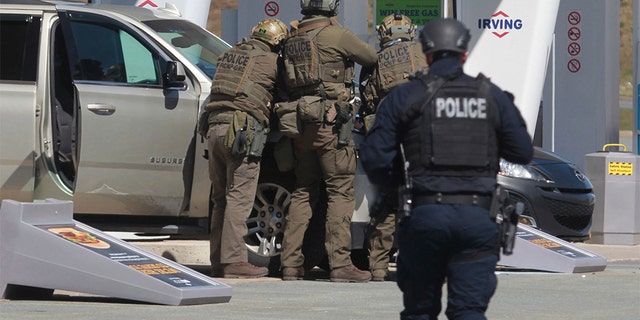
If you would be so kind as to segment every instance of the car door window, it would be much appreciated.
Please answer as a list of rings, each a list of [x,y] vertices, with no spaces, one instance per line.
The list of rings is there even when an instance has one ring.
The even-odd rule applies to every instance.
[[[41,16],[34,14],[8,14],[3,12],[0,16],[0,198],[21,201],[32,201],[35,184],[34,174],[36,170],[36,139],[37,125],[36,118],[38,50],[41,25]]]
[[[116,25],[86,20],[72,20],[71,24],[78,56],[73,76],[75,80],[82,80],[134,84],[157,85],[161,84],[160,70],[157,56],[123,28]]]
[[[1,14],[0,19],[0,80],[29,81],[35,81],[37,68],[37,51],[39,43],[40,17],[28,15],[8,14]]]

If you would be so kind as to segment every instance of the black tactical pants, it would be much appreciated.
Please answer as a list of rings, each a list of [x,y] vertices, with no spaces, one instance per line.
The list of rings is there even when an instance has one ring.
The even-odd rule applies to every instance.
[[[498,225],[490,219],[488,210],[480,207],[457,205],[422,205],[413,209],[410,218],[401,220],[398,231],[399,251],[397,269],[398,285],[403,293],[404,309],[401,313],[401,319],[437,319],[437,315],[441,312],[442,287],[446,278],[448,296],[446,314],[449,319],[486,319],[484,314],[497,285],[495,269],[498,260],[497,249]]]

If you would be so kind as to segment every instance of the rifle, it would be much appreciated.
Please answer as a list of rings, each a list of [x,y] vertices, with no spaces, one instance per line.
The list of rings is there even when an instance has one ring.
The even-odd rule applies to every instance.
[[[512,255],[514,247],[518,221],[520,216],[524,210],[524,205],[522,202],[509,198],[506,191],[500,184],[495,189],[490,209],[491,218],[499,225],[499,239],[503,255]]]
[[[375,200],[371,206],[369,212],[370,219],[369,224],[367,230],[367,234],[371,234],[379,223],[385,220],[392,210],[396,210],[396,206],[394,204],[395,195],[396,191],[391,187],[383,187],[379,186],[377,196]]]
[[[401,142],[400,146],[400,153],[402,161],[403,175],[403,184],[400,186],[399,193],[400,208],[401,218],[407,218],[410,216],[412,208],[412,193],[413,189],[412,180],[409,174],[409,163],[406,159],[404,148],[403,144]]]

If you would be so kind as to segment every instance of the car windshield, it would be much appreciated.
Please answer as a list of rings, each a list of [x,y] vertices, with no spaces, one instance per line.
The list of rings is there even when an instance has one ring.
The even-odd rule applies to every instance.
[[[190,61],[203,71],[208,77],[212,78],[216,70],[217,60],[218,56],[230,47],[228,44],[219,38],[194,24],[184,20],[151,20],[143,22],[156,31],[162,37],[176,48]]]

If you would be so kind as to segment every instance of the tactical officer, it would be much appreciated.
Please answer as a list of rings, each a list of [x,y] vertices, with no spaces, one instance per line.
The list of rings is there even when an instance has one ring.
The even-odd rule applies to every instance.
[[[367,282],[371,273],[357,269],[350,259],[351,243],[350,222],[355,206],[354,182],[356,165],[355,143],[351,140],[355,111],[349,102],[353,97],[354,62],[366,66],[375,65],[377,58],[375,50],[349,30],[340,26],[335,19],[340,0],[301,0],[303,19],[291,23],[290,33],[283,49],[288,94],[291,100],[298,100],[298,116],[302,123],[301,135],[294,139],[296,185],[292,195],[284,232],[281,262],[284,280],[298,280],[304,277],[304,257],[301,250],[304,235],[312,215],[312,204],[319,199],[324,180],[328,202],[326,218],[325,246],[331,267],[330,280],[340,282]]]
[[[421,49],[419,44],[413,41],[416,28],[409,17],[399,14],[393,14],[385,17],[376,29],[380,43],[380,49],[378,53],[378,63],[373,67],[363,67],[360,74],[360,93],[364,108],[360,110],[361,118],[364,119],[365,128],[369,128],[373,122],[378,104],[391,90],[399,85],[409,82],[409,77],[417,74],[424,74],[428,68],[424,54]],[[388,274],[389,255],[393,244],[396,219],[395,212],[383,212],[382,217],[369,237],[369,265],[372,275],[372,281],[384,281]],[[397,197],[392,197],[385,201],[397,201]],[[393,191],[388,193],[393,195]]]
[[[490,217],[489,208],[501,157],[510,162],[525,164],[531,160],[533,151],[531,140],[519,111],[505,93],[481,74],[475,78],[462,73],[470,37],[469,30],[456,19],[433,19],[421,30],[420,41],[430,68],[427,75],[396,88],[380,104],[375,122],[360,149],[361,161],[371,182],[382,185],[397,179],[393,167],[394,159],[405,151],[408,164],[408,175],[413,183],[412,208],[408,217],[403,217],[398,227],[399,250],[398,265],[398,285],[403,293],[404,309],[401,313],[401,319],[436,319],[441,310],[441,290],[446,277],[448,291],[448,305],[445,313],[449,319],[482,319],[497,285],[494,272],[498,259],[498,226]]]
[[[243,237],[247,234],[246,220],[252,212],[260,168],[260,158],[269,128],[271,109],[271,103],[274,98],[278,76],[279,54],[281,43],[287,35],[287,26],[278,19],[269,18],[259,22],[252,30],[250,39],[245,39],[219,57],[216,71],[211,87],[210,101],[206,106],[209,128],[207,133],[209,152],[209,172],[212,183],[212,199],[213,203],[210,239],[210,257],[213,276],[223,276],[227,278],[246,278],[261,277],[268,274],[268,268],[258,267],[248,263],[248,255]]]

